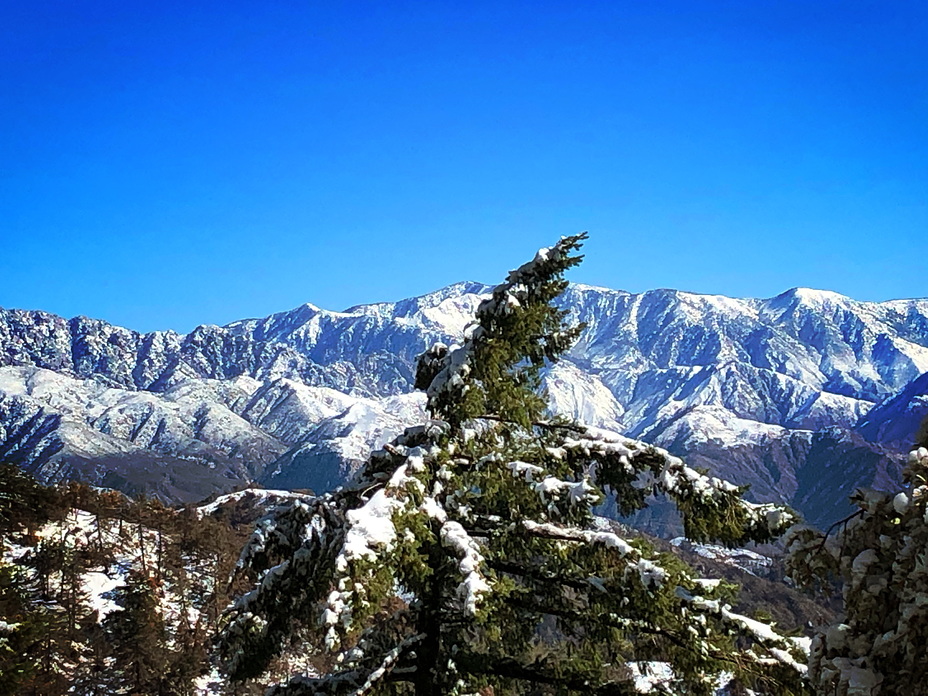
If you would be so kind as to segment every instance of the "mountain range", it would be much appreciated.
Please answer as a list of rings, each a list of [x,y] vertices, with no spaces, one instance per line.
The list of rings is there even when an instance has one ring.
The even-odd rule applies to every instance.
[[[274,488],[327,490],[346,480],[370,450],[424,417],[424,397],[411,391],[416,358],[430,343],[458,338],[491,287],[467,281],[400,302],[369,304],[334,313],[308,304],[264,318],[238,321],[223,327],[201,326],[185,335],[168,331],[143,334],[85,317],[67,319],[40,311],[0,310],[0,459],[13,461],[46,482],[76,479],[133,493],[154,494],[171,501],[193,501],[255,481]],[[832,292],[797,288],[768,299],[738,299],[663,289],[638,294],[574,284],[560,298],[572,321],[586,324],[577,346],[544,376],[553,410],[663,446],[714,473],[751,488],[748,495],[759,501],[784,501],[798,508],[811,522],[824,526],[842,515],[854,487],[897,488],[907,448],[928,406],[928,299],[859,302]],[[656,518],[639,520],[660,532],[662,508],[656,505]]]

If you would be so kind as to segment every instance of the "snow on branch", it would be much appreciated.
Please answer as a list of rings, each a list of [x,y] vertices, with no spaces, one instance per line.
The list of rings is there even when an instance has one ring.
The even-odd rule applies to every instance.
[[[255,588],[238,599],[226,610],[219,647],[229,673],[247,678],[260,673],[280,650],[282,639],[288,632],[295,609],[314,604],[325,595],[332,575],[324,569],[333,567],[335,554],[343,546],[344,530],[343,510],[331,496],[322,498],[297,500],[286,510],[278,510],[264,519],[244,550],[239,563],[239,573],[245,568],[258,572],[258,582]]]
[[[403,640],[384,655],[377,666],[370,670],[352,669],[319,678],[302,676],[295,677],[286,684],[273,687],[267,692],[267,696],[365,696],[389,679],[400,661],[408,651],[424,639],[424,634],[416,634]]]
[[[541,248],[532,260],[509,273],[506,282],[495,287],[491,297],[481,302],[476,311],[477,318],[504,315],[521,306],[529,299],[530,290],[550,275],[551,266],[562,262],[567,258],[569,251],[565,244],[568,238],[562,238],[561,242],[550,248]]]
[[[236,567],[237,571],[247,566],[262,571],[260,566],[264,564],[269,556],[286,556],[291,554],[306,542],[309,537],[306,527],[314,524],[312,520],[323,513],[323,508],[329,502],[325,499],[317,499],[307,495],[294,500],[287,506],[278,506],[273,509],[259,521],[241,552]],[[325,526],[324,522],[318,520],[315,524]]]
[[[492,589],[480,572],[480,568],[484,560],[477,543],[465,530],[461,524],[455,521],[447,521],[441,528],[440,536],[442,545],[452,550],[459,560],[458,567],[464,578],[458,587],[457,593],[463,604],[465,616],[476,616],[478,602],[482,595],[489,593]]]
[[[473,350],[473,331],[463,344],[452,344],[450,347],[440,342],[434,344],[420,357],[417,378],[417,387],[425,389],[430,405],[444,395],[463,393],[467,388],[465,382],[471,371],[471,358]],[[427,374],[434,375],[427,384],[422,384],[419,380],[419,374]]]
[[[589,544],[599,544],[611,549],[615,549],[621,558],[636,553],[635,549],[628,542],[612,532],[593,530],[586,530],[562,526],[551,523],[541,523],[530,520],[524,520],[522,526],[528,533],[533,535],[556,540],[579,542]]]
[[[392,671],[403,654],[410,648],[419,643],[425,638],[425,634],[416,634],[400,642],[397,646],[387,653],[379,666],[374,670],[370,674],[361,687],[352,694],[352,696],[363,696],[369,693],[376,686],[383,681],[385,677]]]
[[[776,632],[771,625],[762,622],[731,611],[731,606],[717,599],[708,599],[699,595],[694,595],[682,587],[677,587],[676,595],[694,610],[714,616],[749,637],[769,654],[770,658],[755,656],[755,661],[761,664],[768,664],[772,660],[791,668],[801,675],[805,675],[807,671],[806,661],[808,657],[810,640],[806,638],[797,638],[784,636]],[[800,653],[802,661],[797,660],[794,653]]]
[[[719,512],[725,508],[736,510],[740,516],[738,529],[728,529],[720,525],[708,527],[707,531],[692,530],[699,541],[720,538],[728,542],[768,539],[780,535],[800,519],[787,508],[773,504],[755,504],[742,499],[743,489],[725,480],[709,476],[689,467],[679,458],[660,448],[602,429],[587,426],[581,434],[567,436],[560,447],[549,450],[554,456],[577,456],[594,460],[592,470],[598,483],[641,496],[645,493],[666,493],[677,502],[687,524],[707,524],[711,514],[720,517]]]
[[[587,530],[561,526],[550,523],[540,523],[529,520],[523,520],[522,527],[531,535],[561,541],[585,543],[591,545],[601,545],[616,552],[619,557],[626,560],[629,568],[637,573],[644,587],[660,587],[668,575],[665,570],[652,561],[641,557],[637,550],[626,541],[615,533],[597,530]]]
[[[568,267],[579,261],[579,257],[571,257],[570,252],[579,246],[585,235],[564,237],[552,247],[540,249],[532,260],[509,273],[506,281],[493,289],[491,296],[478,305],[474,321],[465,328],[462,342],[448,346],[442,343],[435,343],[419,357],[414,387],[426,391],[429,410],[433,413],[439,412],[442,403],[462,396],[469,388],[468,380],[473,370],[476,348],[489,339],[485,327],[490,326],[531,302],[540,300],[546,303],[554,297],[538,297],[537,292]],[[572,341],[573,333],[567,331],[548,336],[547,340],[558,345],[558,352]],[[559,294],[563,286],[554,293]]]
[[[908,462],[909,467],[919,467],[928,468],[928,448],[922,446],[910,451]]]
[[[601,498],[596,488],[586,476],[582,477],[580,481],[566,481],[550,475],[546,475],[543,467],[533,464],[520,461],[515,461],[505,464],[514,477],[522,479],[530,485],[543,502],[552,502],[565,499],[572,505],[594,505],[600,502]]]
[[[424,459],[427,453],[421,448],[417,447],[406,450],[406,462],[397,468],[387,483],[373,492],[364,504],[346,513],[346,527],[343,544],[335,559],[336,588],[330,592],[322,619],[323,624],[326,628],[325,643],[330,650],[340,645],[339,632],[350,627],[353,615],[352,603],[365,603],[366,591],[365,579],[381,565],[384,557],[392,551],[397,535],[394,519],[396,514],[410,505],[412,494],[424,494],[424,486],[416,476],[425,469]]]
[[[825,532],[803,527],[793,528],[787,538],[787,573],[800,585],[819,587],[840,586],[843,602],[843,616],[831,625],[819,628],[812,641],[809,663],[809,681],[816,692],[840,694],[873,694],[922,693],[924,689],[924,646],[928,644],[928,576],[925,550],[928,546],[928,448],[919,445],[911,452],[903,476],[906,488],[895,493],[859,489],[850,497],[856,511],[835,523]]]

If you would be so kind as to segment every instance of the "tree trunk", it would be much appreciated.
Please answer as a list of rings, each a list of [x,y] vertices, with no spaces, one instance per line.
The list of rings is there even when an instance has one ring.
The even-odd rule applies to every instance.
[[[425,637],[416,649],[417,657],[416,661],[415,696],[432,696],[441,692],[440,683],[442,681],[438,665],[441,642],[441,574],[439,570],[433,574],[428,586],[427,596],[422,598],[422,606],[417,619],[417,631]],[[442,568],[442,551],[433,544],[429,548],[430,567],[437,569]],[[437,529],[433,538],[438,538]],[[436,523],[432,522],[433,530]]]

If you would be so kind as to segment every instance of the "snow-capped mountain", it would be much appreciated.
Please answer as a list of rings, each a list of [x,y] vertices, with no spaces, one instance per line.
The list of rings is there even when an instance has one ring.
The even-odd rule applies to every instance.
[[[232,482],[252,479],[287,449],[285,443],[236,414],[225,402],[244,402],[253,381],[243,377],[227,382],[204,380],[181,382],[161,393],[112,387],[97,378],[77,379],[50,370],[28,366],[0,367],[0,459],[16,463],[45,482],[76,479],[132,492],[156,493],[171,499],[199,499],[206,491],[226,489]]]
[[[423,395],[408,394],[376,399],[348,395],[326,387],[312,387],[284,378],[264,383],[245,376],[224,380],[186,378],[159,393],[112,387],[94,377],[82,380],[33,366],[0,366],[0,460],[13,461],[44,482],[78,479],[132,493],[155,493],[169,499],[193,501],[253,480],[282,481],[294,488],[327,489],[343,482],[372,449],[397,436],[407,424],[423,420]],[[295,460],[306,464],[293,470]]]
[[[262,319],[241,320],[225,327],[203,326],[186,335],[169,332],[139,333],[82,317],[68,320],[42,312],[0,310],[0,376],[0,455],[17,461],[46,480],[73,476],[117,480],[143,460],[148,473],[132,480],[167,495],[189,499],[256,478],[278,487],[329,487],[346,476],[366,452],[421,416],[422,401],[410,393],[416,356],[433,341],[458,338],[489,286],[459,283],[420,297],[329,312],[309,304]],[[554,409],[665,446],[737,482],[751,485],[757,499],[795,502],[815,521],[825,522],[850,490],[824,505],[811,496],[827,468],[849,467],[840,477],[844,487],[892,482],[909,422],[887,431],[928,389],[918,378],[928,371],[928,299],[864,303],[830,292],[796,288],[769,299],[737,299],[661,289],[639,294],[572,284],[561,300],[573,319],[587,325],[576,347],[545,379]],[[890,406],[895,396],[906,404]]]
[[[915,379],[895,395],[871,409],[862,420],[857,429],[862,436],[870,441],[884,443],[900,449],[906,448],[912,441],[912,436],[917,430],[922,421],[928,416],[928,372]]]

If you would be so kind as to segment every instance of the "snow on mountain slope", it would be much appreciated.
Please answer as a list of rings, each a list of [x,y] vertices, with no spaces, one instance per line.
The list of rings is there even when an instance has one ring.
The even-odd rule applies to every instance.
[[[209,458],[220,454],[231,459],[254,461],[271,459],[284,449],[282,445],[222,405],[211,401],[183,398],[183,394],[176,391],[164,396],[144,391],[130,391],[109,387],[92,380],[78,380],[47,370],[29,367],[0,367],[0,392],[4,397],[40,407],[45,414],[54,414],[69,422],[82,424],[123,443],[125,447],[136,447],[160,453],[191,458]]]
[[[333,386],[346,391],[358,383],[357,368],[349,364],[329,365],[323,368],[284,344],[258,341],[215,326],[201,326],[185,336],[168,331],[142,334],[84,317],[68,320],[45,312],[0,309],[0,366],[36,366],[79,378],[99,377],[115,386],[159,392],[190,378],[229,379],[244,375],[263,380],[294,377],[305,383]]]
[[[240,414],[258,390],[265,384],[248,376],[243,375],[226,380],[214,379],[187,379],[177,383],[160,392],[166,398],[173,401],[196,401],[216,402],[222,404],[234,412]]]
[[[234,506],[244,501],[262,511],[258,516],[261,516],[276,506],[306,497],[305,494],[290,491],[256,488],[247,488],[242,490],[218,496],[210,502],[197,507],[196,512],[199,517],[207,517],[228,506]]]
[[[286,453],[292,444],[302,453],[315,448],[314,461],[323,452],[339,462],[336,471],[344,473],[364,459],[370,450],[397,435],[406,426],[424,418],[422,395],[410,394],[376,400],[350,396],[327,388],[310,387],[284,378],[265,384],[244,376],[228,381],[188,379],[160,393],[113,388],[93,379],[79,380],[39,367],[0,367],[0,457],[14,461],[46,483],[74,478],[96,484],[159,493],[170,499],[194,500],[261,478],[266,467]],[[333,474],[333,485],[344,480]]]
[[[342,312],[334,312],[307,305],[262,319],[241,320],[225,327],[233,336],[261,342],[273,342],[291,347],[317,365],[350,365],[356,370],[355,381],[349,385],[354,393],[373,395],[388,395],[410,391],[416,357],[432,342],[459,335],[472,318],[478,303],[490,288],[477,283],[459,283],[429,294],[397,302],[357,306]]]
[[[719,545],[694,543],[683,537],[676,537],[669,542],[674,546],[685,549],[705,558],[708,558],[739,569],[752,575],[764,575],[773,565],[772,559],[753,550],[745,548],[730,548]]]
[[[215,490],[226,490],[230,484],[248,481],[286,450],[286,446],[215,401],[189,397],[181,390],[164,395],[111,387],[95,380],[80,380],[48,370],[32,367],[4,367],[0,369],[0,458],[13,461],[46,483],[74,479],[141,492],[157,493],[171,499],[196,500]]]
[[[20,450],[47,448],[47,430],[70,442],[53,446],[102,450],[128,445],[164,455],[188,456],[211,446],[233,462],[249,460],[229,481],[253,474],[274,485],[320,487],[343,477],[378,439],[420,416],[418,411],[382,401],[410,391],[416,356],[433,341],[458,338],[489,287],[476,283],[459,283],[416,298],[329,311],[308,304],[261,319],[240,320],[225,327],[202,326],[185,336],[169,332],[142,334],[81,317],[70,320],[39,312],[0,309],[0,365],[40,367],[90,383],[81,408],[73,404],[67,381],[47,390],[39,403],[34,395],[5,396],[6,400],[32,398],[31,431],[7,427],[0,446]],[[797,474],[809,453],[811,432],[863,423],[873,405],[893,396],[928,369],[928,300],[902,300],[880,303],[859,302],[832,292],[797,288],[768,299],[739,299],[662,289],[638,294],[573,284],[561,300],[573,319],[587,325],[576,347],[545,377],[552,405],[558,411],[661,444],[753,488],[756,498],[786,500],[803,495]],[[196,402],[210,427],[184,427],[165,416],[174,449],[163,447],[166,435],[142,423],[145,411],[170,413],[189,423],[197,419]],[[243,441],[261,443],[261,436],[287,450],[280,458],[247,456]],[[328,472],[320,477],[305,477],[312,464]],[[0,422],[12,419],[10,404]],[[34,431],[32,440],[15,434]],[[118,399],[104,388],[118,389]]]
[[[928,372],[911,382],[897,394],[877,405],[866,414],[856,428],[857,432],[869,441],[890,445],[901,451],[907,451],[914,441],[914,437],[921,423],[928,415]]]
[[[584,372],[577,365],[565,361],[557,364],[545,373],[542,384],[547,391],[551,408],[554,412],[567,415],[591,425],[621,432],[625,430],[622,421],[624,410],[615,397],[597,376]]]
[[[306,435],[309,428],[326,419],[339,415],[356,403],[358,399],[332,389],[323,387],[310,387],[286,378],[282,378],[272,382],[260,385],[238,412],[251,423],[288,444],[294,444]]]
[[[636,294],[572,284],[562,302],[588,328],[569,358],[583,370],[597,375],[634,419],[625,423],[633,432],[644,432],[656,402],[664,403],[683,388],[690,395],[707,390],[701,402],[722,404],[740,416],[793,427],[814,427],[814,418],[851,425],[859,414],[928,369],[928,299],[865,304],[830,292],[795,289],[768,300],[738,299],[665,290]],[[40,366],[81,377],[100,375],[125,386],[160,391],[189,377],[224,379],[245,375],[267,382],[284,377],[312,386],[327,386],[362,395],[386,395],[409,391],[415,358],[430,342],[458,337],[488,286],[463,282],[419,298],[357,307],[337,313],[306,305],[262,319],[243,320],[224,327],[200,327],[186,337],[168,332],[143,335],[82,318],[67,321],[41,312],[0,311],[0,364]],[[738,389],[721,389],[710,378],[709,367],[726,371],[721,380],[738,379]],[[828,394],[815,409],[807,410],[818,394]]]
[[[627,410],[626,422],[632,433],[643,433],[655,420],[655,407],[674,401],[723,405],[738,416],[791,427],[817,427],[825,423],[850,425],[870,406],[928,369],[928,301],[916,300],[877,304],[858,302],[833,293],[797,289],[768,300],[742,300],[659,289],[637,295],[573,285],[565,295],[564,305],[571,308],[576,319],[587,323],[588,329],[570,355],[588,370],[599,375]]]
[[[359,399],[340,414],[321,421],[275,463],[272,469],[260,479],[261,483],[273,488],[308,489],[318,493],[333,489],[350,478],[366,459],[370,452],[396,437],[408,426],[422,422],[425,418],[425,394],[412,393],[379,400]]]

